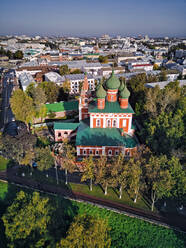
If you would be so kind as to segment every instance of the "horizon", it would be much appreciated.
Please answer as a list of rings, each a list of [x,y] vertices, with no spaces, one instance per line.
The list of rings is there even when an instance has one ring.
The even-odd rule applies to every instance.
[[[111,36],[115,36],[120,35],[125,37],[128,36],[132,36],[147,35],[155,38],[168,36],[169,37],[186,37],[185,23],[186,21],[186,1],[182,0],[176,1],[172,0],[166,1],[157,0],[156,2],[144,0],[139,1],[135,0],[127,1],[118,0],[114,1],[106,0],[90,2],[83,0],[76,1],[70,0],[68,2],[64,0],[38,0],[34,0],[31,2],[26,2],[23,0],[12,1],[14,0],[2,0],[1,7],[2,12],[0,18],[0,35],[24,35],[33,36],[37,35],[42,36],[56,36],[63,37],[67,36],[80,37],[98,37],[104,34],[108,34]]]

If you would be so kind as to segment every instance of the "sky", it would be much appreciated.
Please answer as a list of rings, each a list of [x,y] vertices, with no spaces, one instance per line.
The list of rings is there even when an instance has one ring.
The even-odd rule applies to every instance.
[[[186,37],[186,0],[29,0],[0,0],[0,35],[19,35],[23,34],[30,35],[45,35],[68,36],[99,36],[103,34],[108,34],[112,36],[118,35],[127,36],[148,35],[151,37],[155,37],[166,36],[171,37],[175,36],[182,37]]]

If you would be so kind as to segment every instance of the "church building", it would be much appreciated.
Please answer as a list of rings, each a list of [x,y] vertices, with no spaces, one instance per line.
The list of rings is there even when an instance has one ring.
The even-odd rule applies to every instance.
[[[95,156],[105,155],[108,156],[112,156],[117,155],[121,152],[127,156],[131,156],[137,147],[137,141],[134,135],[134,128],[133,124],[132,119],[134,112],[131,106],[128,101],[130,93],[125,84],[118,79],[112,71],[112,74],[108,80],[104,83],[100,83],[97,88],[96,93],[96,99],[92,100],[89,93],[88,85],[85,79],[79,102],[79,118],[80,122],[79,126],[77,130],[76,142],[77,156],[86,156],[91,154]]]
[[[75,143],[78,157],[82,157],[90,155],[97,156],[103,155],[110,156],[118,155],[121,151],[126,156],[132,156],[133,152],[137,150],[138,142],[134,135],[134,129],[133,120],[132,120],[134,112],[128,100],[130,95],[130,93],[125,84],[118,79],[113,71],[109,79],[99,84],[96,90],[96,99],[93,99],[89,90],[88,80],[86,74],[83,84],[79,101],[79,123],[71,125],[70,123],[65,125],[61,123],[61,128],[58,122],[55,133],[62,133],[64,128],[68,129],[70,134],[71,133],[76,134],[76,139]],[[69,129],[72,126],[72,130]],[[57,140],[56,136],[54,140]]]

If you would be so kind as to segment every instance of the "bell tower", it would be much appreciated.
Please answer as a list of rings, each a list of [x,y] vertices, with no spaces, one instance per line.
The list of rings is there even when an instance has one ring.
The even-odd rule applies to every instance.
[[[88,83],[87,73],[85,73],[85,75],[81,91],[79,101],[79,121],[83,120],[84,119],[89,117],[88,110],[88,104],[90,100],[89,86]]]

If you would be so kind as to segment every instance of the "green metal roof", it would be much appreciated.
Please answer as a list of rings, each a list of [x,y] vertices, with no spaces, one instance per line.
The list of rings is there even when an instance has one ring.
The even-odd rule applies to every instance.
[[[79,106],[79,102],[77,101],[72,101],[68,102],[60,102],[49,104],[47,104],[45,105],[49,113],[50,111],[53,112],[57,112],[68,111],[72,110],[77,111]]]
[[[74,130],[81,124],[79,123],[71,123],[59,122],[55,122],[54,125],[54,130]]]
[[[104,99],[105,98],[107,93],[106,92],[103,87],[102,84],[101,84],[97,90],[96,93],[97,98]]]
[[[122,136],[121,135],[121,130],[116,128],[90,128],[88,119],[86,120],[81,122],[78,128],[76,139],[76,146],[103,146],[124,146],[127,148],[131,148],[136,147],[137,143],[137,141],[132,137],[128,135]]]
[[[134,112],[130,104],[128,102],[128,108],[124,109],[121,108],[119,103],[118,101],[114,102],[110,102],[106,101],[105,104],[105,108],[103,109],[98,109],[97,107],[97,103],[96,101],[89,103],[89,112],[92,113],[134,113]]]
[[[126,83],[124,87],[124,88],[120,93],[121,98],[125,99],[128,98],[129,98],[130,94],[130,92],[127,88]]]
[[[118,89],[119,88],[121,83],[119,79],[118,80],[117,76],[114,75],[114,70],[113,70],[111,75],[108,80],[107,80],[105,84],[108,90],[109,89]]]

